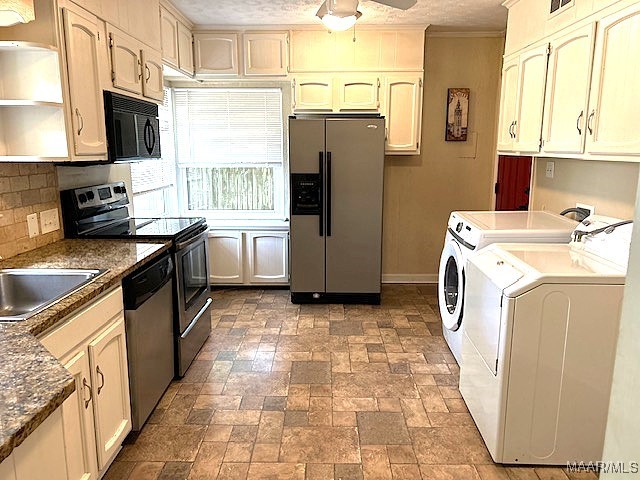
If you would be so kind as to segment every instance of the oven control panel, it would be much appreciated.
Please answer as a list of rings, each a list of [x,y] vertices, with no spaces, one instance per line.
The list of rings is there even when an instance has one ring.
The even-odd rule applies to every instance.
[[[81,188],[73,190],[73,197],[78,209],[82,209],[105,206],[116,203],[121,203],[128,200],[126,186],[123,181],[114,183]]]

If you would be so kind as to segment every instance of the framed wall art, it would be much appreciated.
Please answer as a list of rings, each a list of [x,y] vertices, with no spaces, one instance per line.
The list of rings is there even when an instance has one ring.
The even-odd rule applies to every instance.
[[[469,103],[470,88],[448,88],[448,95],[446,136],[445,141],[467,141],[468,131]]]

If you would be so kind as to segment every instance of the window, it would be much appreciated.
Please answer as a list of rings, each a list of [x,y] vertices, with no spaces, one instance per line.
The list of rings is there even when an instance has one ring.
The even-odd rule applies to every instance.
[[[135,215],[139,217],[151,217],[175,215],[177,207],[175,160],[175,152],[173,118],[171,106],[172,102],[172,93],[170,89],[165,89],[164,102],[159,108],[159,114],[162,160],[148,160],[131,164],[131,174],[133,194],[133,204]]]
[[[175,149],[180,181],[181,209],[184,214],[226,219],[284,219],[285,188],[284,153],[284,125],[281,90],[277,88],[174,88]],[[163,144],[163,150],[169,146]]]

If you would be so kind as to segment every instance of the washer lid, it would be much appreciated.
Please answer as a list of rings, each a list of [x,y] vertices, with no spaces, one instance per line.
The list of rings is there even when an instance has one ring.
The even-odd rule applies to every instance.
[[[511,212],[477,211],[467,211],[463,212],[456,212],[461,219],[466,220],[474,227],[481,230],[500,231],[511,231],[515,230],[526,231],[572,231],[578,224],[577,222],[559,215],[544,211],[515,211]]]

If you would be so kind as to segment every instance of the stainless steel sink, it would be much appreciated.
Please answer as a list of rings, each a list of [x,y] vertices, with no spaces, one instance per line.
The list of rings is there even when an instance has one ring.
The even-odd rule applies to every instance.
[[[60,300],[70,295],[103,274],[106,270],[47,269],[2,269],[0,273],[0,322],[25,320],[38,313]]]

